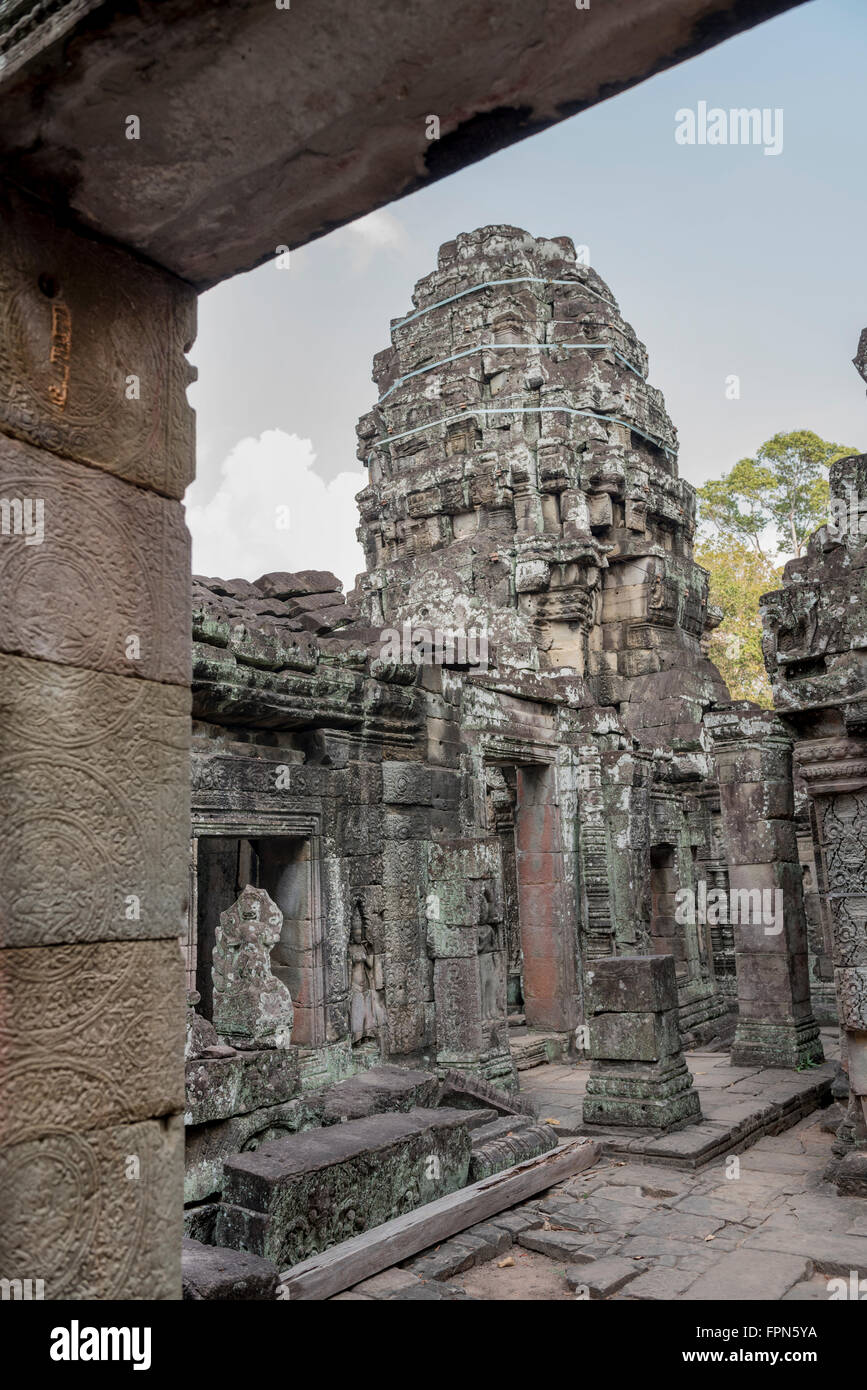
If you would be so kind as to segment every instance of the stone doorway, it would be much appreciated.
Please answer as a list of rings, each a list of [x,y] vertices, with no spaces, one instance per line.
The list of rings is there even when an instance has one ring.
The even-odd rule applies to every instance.
[[[570,1035],[579,1020],[579,997],[577,979],[577,922],[571,894],[566,882],[565,857],[556,785],[556,772],[553,764],[538,762],[495,762],[488,766],[489,823],[499,837],[502,864],[503,906],[508,954],[508,1009],[514,1019],[522,1016],[528,1030]]]

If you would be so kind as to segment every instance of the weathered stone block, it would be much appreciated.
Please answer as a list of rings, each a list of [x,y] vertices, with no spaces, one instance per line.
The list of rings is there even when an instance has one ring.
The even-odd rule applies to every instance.
[[[224,1206],[218,1217],[216,1236],[221,1243],[262,1254],[282,1268],[466,1184],[470,1154],[470,1140],[462,1111],[416,1109],[404,1114],[382,1114],[264,1144],[256,1152],[238,1155],[225,1163]]]
[[[588,989],[588,1010],[594,1013],[632,1012],[646,1010],[659,1012],[676,1008],[678,1003],[675,963],[673,957],[665,955],[649,956],[624,956],[601,957],[589,965],[586,974]]]
[[[0,951],[0,1015],[7,1031],[0,1088],[0,1142],[10,1145],[34,1134],[66,1129],[88,1131],[181,1111],[183,1103],[183,966],[177,939],[150,941],[89,943]]]
[[[590,1039],[589,1055],[599,1059],[652,1061],[673,1056],[678,1052],[680,1044],[676,1009],[663,1014],[647,1012],[637,1013],[600,1014],[592,1018],[589,1025]]]
[[[231,1301],[275,1300],[277,1296],[278,1271],[274,1265],[258,1256],[204,1244],[194,1239],[184,1238],[182,1246],[182,1279],[184,1300],[208,1300]]]
[[[187,849],[189,830],[189,692],[181,688],[16,657],[0,656],[0,777],[5,792],[0,807],[0,834],[5,850],[0,876],[0,940],[4,946],[23,947],[69,942],[164,938],[184,932],[189,880]]]
[[[5,186],[0,207],[0,296],[9,307],[0,325],[0,430],[53,453],[101,468],[138,485],[180,499],[194,475],[194,415],[186,399],[186,388],[195,376],[184,354],[195,338],[196,293],[191,286],[106,243],[77,235]]]
[[[189,606],[189,539],[181,506],[98,471],[65,461],[0,435],[0,497],[7,500],[28,499],[43,510],[32,515],[42,520],[31,541],[23,535],[4,536],[0,552],[0,587],[5,597],[0,613],[0,651],[187,686],[190,678]]]
[[[432,800],[431,777],[430,769],[420,763],[407,761],[396,762],[384,761],[382,765],[383,791],[383,802],[388,803],[419,805],[430,805]]]
[[[259,1051],[238,1052],[232,1057],[193,1060],[186,1065],[186,1124],[200,1125],[288,1101],[297,1093],[300,1083],[298,1054],[294,1048],[272,1048]]]
[[[584,1125],[609,1125],[660,1129],[667,1130],[701,1120],[699,1096],[693,1085],[692,1077],[681,1055],[671,1059],[654,1063],[638,1062],[594,1062],[588,1082],[582,1115]]]
[[[199,1125],[186,1125],[184,1199],[186,1203],[199,1202],[208,1197],[220,1195],[223,1182],[223,1164],[226,1159],[242,1151],[256,1148],[260,1144],[322,1124],[322,1092],[313,1091],[286,1102],[231,1116],[227,1119]],[[209,1227],[206,1241],[211,1242],[213,1230]],[[187,1229],[186,1234],[196,1236],[195,1229]]]
[[[405,1112],[415,1107],[427,1107],[434,1105],[439,1085],[434,1073],[396,1066],[374,1067],[336,1085],[325,1094],[323,1105],[323,1123],[341,1123],[386,1111]]]
[[[183,1174],[183,1121],[179,1115],[166,1121],[149,1121],[78,1133],[65,1127],[27,1137],[0,1152],[0,1188],[4,1195],[0,1240],[0,1267],[4,1277],[37,1276],[45,1280],[45,1298],[55,1300],[178,1299],[181,1295],[180,1259]]]

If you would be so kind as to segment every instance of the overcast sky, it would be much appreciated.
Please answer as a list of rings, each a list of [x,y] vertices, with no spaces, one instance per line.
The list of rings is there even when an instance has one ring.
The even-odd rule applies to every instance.
[[[332,568],[349,588],[363,566],[354,497],[367,480],[355,457],[355,422],[376,400],[370,374],[373,354],[388,344],[388,320],[410,311],[413,283],[434,268],[439,244],[486,223],[509,223],[543,236],[567,235],[590,248],[590,260],[649,349],[651,382],[662,390],[680,437],[680,473],[695,484],[719,475],[778,431],[806,428],[846,445],[867,449],[866,391],[850,362],[866,319],[864,230],[867,220],[863,73],[867,67],[867,4],[862,0],[816,0],[292,254],[288,271],[269,264],[211,290],[200,299],[198,340],[191,355],[200,375],[189,396],[198,414],[198,478],[186,496],[195,573],[253,579],[272,569]],[[768,156],[761,146],[685,145],[675,142],[676,111],[709,107],[783,109],[782,151]],[[726,399],[726,377],[740,378],[740,399]]]

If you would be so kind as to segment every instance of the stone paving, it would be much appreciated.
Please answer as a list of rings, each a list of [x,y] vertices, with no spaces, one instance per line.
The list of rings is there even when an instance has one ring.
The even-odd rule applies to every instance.
[[[780,1133],[764,1135],[742,1152],[724,1155],[696,1170],[606,1153],[592,1169],[423,1253],[337,1297],[344,1299],[481,1300],[563,1297],[618,1300],[828,1300],[841,1292],[830,1280],[867,1279],[867,1202],[842,1196],[822,1177],[840,1115],[837,1105],[805,1115]],[[750,1068],[730,1069],[725,1053],[693,1053],[688,1055],[706,1112],[719,1116],[730,1095],[758,1094],[778,1081]],[[539,1118],[560,1119],[562,1129],[580,1127],[580,1095],[587,1068],[551,1065],[522,1076],[522,1090],[542,1102]],[[833,1050],[834,1034],[828,1034],[825,1053]],[[752,1078],[753,1092],[746,1092],[741,1083]],[[750,1074],[732,1080],[732,1070]],[[540,1278],[540,1256],[546,1263]]]
[[[540,1119],[556,1128],[559,1135],[590,1134],[602,1144],[606,1154],[616,1154],[633,1160],[669,1163],[677,1167],[700,1168],[721,1156],[748,1148],[764,1135],[779,1133],[830,1100],[830,1087],[836,1070],[833,1060],[801,1071],[730,1065],[727,1052],[697,1051],[684,1054],[701,1101],[702,1121],[669,1133],[582,1125],[582,1110],[590,1063],[553,1063],[522,1074],[520,1092],[531,1099]],[[839,1051],[835,1031],[829,1030],[823,1035],[826,1057],[833,1059]]]
[[[589,1299],[688,1300],[830,1300],[829,1279],[867,1278],[867,1204],[857,1198],[842,1198],[821,1176],[830,1152],[832,1115],[820,1111],[802,1120],[782,1135],[763,1138],[733,1162],[713,1164],[698,1173],[604,1157],[594,1168],[499,1216],[337,1297],[412,1300],[522,1298],[522,1258],[530,1252],[546,1257],[564,1295]],[[477,1266],[489,1272],[481,1294]]]

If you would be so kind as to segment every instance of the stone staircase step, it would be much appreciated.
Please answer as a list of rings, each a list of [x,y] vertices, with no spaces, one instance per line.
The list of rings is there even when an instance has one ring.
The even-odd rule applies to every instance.
[[[561,1060],[567,1051],[567,1040],[563,1035],[555,1033],[539,1033],[528,1030],[524,1033],[522,1029],[517,1036],[510,1036],[510,1051],[516,1069],[520,1072]]]
[[[486,1143],[472,1149],[470,1163],[470,1182],[476,1182],[510,1167],[555,1149],[558,1142],[556,1134],[549,1126],[531,1124],[497,1138],[491,1139]]]
[[[460,1108],[477,1109],[481,1107],[490,1107],[500,1114],[526,1114],[535,1115],[535,1109],[531,1100],[513,1091],[506,1091],[472,1073],[449,1069],[444,1074],[440,1083],[438,1103]]]

